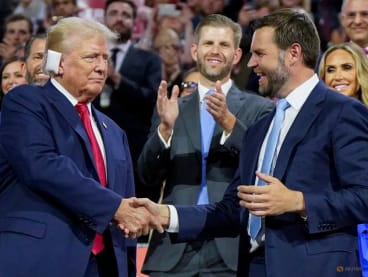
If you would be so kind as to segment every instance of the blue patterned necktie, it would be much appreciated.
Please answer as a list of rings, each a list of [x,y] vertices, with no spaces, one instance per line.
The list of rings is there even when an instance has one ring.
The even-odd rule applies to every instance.
[[[272,166],[275,156],[276,148],[281,130],[281,126],[284,120],[285,115],[285,111],[290,105],[286,99],[280,99],[276,106],[276,112],[274,118],[274,122],[269,136],[267,142],[266,146],[263,160],[261,170],[262,173],[270,175],[272,172]],[[261,228],[262,218],[259,216],[250,215],[249,225],[250,234],[251,238],[255,240]],[[258,179],[258,186],[267,185],[264,181]]]
[[[207,187],[206,172],[206,167],[208,154],[212,138],[215,125],[215,121],[210,113],[206,109],[206,102],[204,98],[201,103],[200,118],[201,131],[202,151],[202,173],[200,193],[196,204],[209,204],[208,197]],[[214,89],[210,89],[205,95],[208,95],[216,91]]]

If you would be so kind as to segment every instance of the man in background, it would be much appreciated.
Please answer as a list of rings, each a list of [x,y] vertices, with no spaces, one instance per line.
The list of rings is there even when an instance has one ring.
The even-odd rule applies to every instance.
[[[24,47],[25,44],[32,35],[33,33],[33,24],[31,20],[27,17],[21,14],[13,14],[6,18],[5,25],[5,33],[2,42],[0,42],[0,63],[5,60],[15,55],[18,49]]]
[[[111,30],[119,35],[118,39],[111,43],[110,50],[112,61],[106,86],[100,96],[96,98],[95,104],[97,108],[111,118],[125,131],[127,135],[134,168],[136,171],[136,164],[138,157],[147,138],[151,124],[151,119],[156,100],[157,94],[156,90],[161,80],[161,62],[159,56],[151,52],[136,47],[131,39],[137,12],[137,8],[133,1],[127,0],[107,0],[105,6],[105,16],[104,21],[106,26]],[[138,196],[152,197],[148,191],[142,187],[136,174],[135,182]]]
[[[49,79],[49,75],[43,70],[45,54],[46,46],[46,34],[38,34],[31,37],[26,44],[25,49],[25,60],[26,78],[29,84],[34,84],[43,85]]]
[[[186,97],[178,98],[179,88],[175,86],[169,99],[167,95],[167,82],[163,81],[160,86],[157,104],[157,114],[153,120],[152,131],[139,159],[138,168],[144,184],[155,190],[164,182],[163,203],[178,204],[194,204],[215,203],[221,199],[237,168],[241,143],[245,130],[274,108],[272,102],[255,94],[239,90],[233,83],[230,77],[232,67],[240,60],[242,53],[239,47],[241,36],[241,27],[225,16],[214,14],[203,19],[195,31],[195,41],[191,49],[192,57],[196,61],[199,74],[197,90]],[[198,242],[174,244],[170,242],[169,236],[153,232],[143,269],[143,273],[149,273],[150,277],[167,276],[236,276],[238,238],[220,238]],[[208,127],[201,118],[207,115],[212,122]]]
[[[341,7],[341,11],[339,16],[340,22],[342,26],[344,31],[350,40],[357,44],[368,54],[368,1],[364,0],[344,0]]]

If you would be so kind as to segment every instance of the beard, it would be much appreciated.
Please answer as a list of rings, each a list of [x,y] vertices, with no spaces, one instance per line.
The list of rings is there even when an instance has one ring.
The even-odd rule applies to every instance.
[[[211,70],[208,70],[205,64],[198,58],[197,61],[198,61],[197,64],[198,71],[207,79],[213,82],[215,82],[223,79],[229,75],[231,71],[232,65],[227,63],[226,62],[225,67],[221,68],[220,71],[212,72],[209,71]]]
[[[131,38],[132,34],[132,30],[126,30],[128,31],[119,33],[118,43],[124,43],[126,42]]]
[[[131,28],[129,28],[121,24],[114,24],[110,29],[114,32],[118,34],[118,43],[123,43],[127,42],[131,38],[133,31],[133,29]]]
[[[47,82],[48,78],[48,77],[44,76],[48,74],[44,73],[42,75],[43,77],[36,73],[39,73],[40,69],[36,69],[35,72],[34,71],[32,75],[28,69],[26,71],[26,75],[25,77],[28,83],[30,84],[39,85],[43,85]]]
[[[263,87],[259,87],[259,93],[263,96],[272,98],[280,94],[279,92],[282,87],[287,81],[289,77],[288,71],[285,65],[285,52],[281,50],[278,59],[278,64],[277,69],[271,72],[268,72],[267,75],[268,81],[267,86]]]

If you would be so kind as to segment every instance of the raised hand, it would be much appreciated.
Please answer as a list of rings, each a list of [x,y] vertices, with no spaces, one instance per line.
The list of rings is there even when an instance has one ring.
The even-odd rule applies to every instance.
[[[166,141],[168,140],[171,135],[173,129],[177,118],[179,113],[178,103],[177,101],[179,93],[179,89],[178,86],[174,86],[172,93],[170,98],[168,98],[167,89],[167,81],[161,81],[158,91],[157,100],[157,111],[159,115],[160,119],[160,123],[159,128],[160,133]]]
[[[9,38],[4,38],[2,42],[0,42],[0,57],[4,60],[5,60],[11,57],[15,54],[16,48],[17,47],[13,46]]]
[[[236,122],[236,117],[229,111],[226,100],[226,97],[221,88],[221,82],[217,81],[215,85],[216,89],[216,93],[213,93],[205,96],[205,100],[207,103],[207,109],[210,114],[214,117],[214,119],[225,131],[227,133],[231,132]]]

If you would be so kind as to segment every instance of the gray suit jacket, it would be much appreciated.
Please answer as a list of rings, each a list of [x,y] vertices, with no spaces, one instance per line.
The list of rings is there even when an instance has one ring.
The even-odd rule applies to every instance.
[[[151,134],[145,145],[138,161],[138,171],[143,182],[148,186],[157,186],[166,181],[163,203],[179,205],[196,204],[199,192],[201,180],[201,145],[199,103],[199,95],[197,92],[179,99],[179,115],[175,125],[170,148],[166,150],[158,135],[157,128],[159,121],[158,115],[154,114]],[[209,199],[211,203],[221,200],[224,192],[232,179],[238,166],[239,152],[244,132],[264,115],[273,109],[273,103],[265,98],[239,90],[234,84],[227,95],[227,104],[230,111],[236,116],[237,120],[232,132],[224,144],[220,145],[223,129],[216,123],[207,162],[207,180]],[[160,234],[154,231],[143,268],[143,272],[156,271],[170,271],[183,255],[186,243],[171,244],[168,234]],[[235,271],[237,266],[238,238],[215,238],[218,251],[228,267]]]

